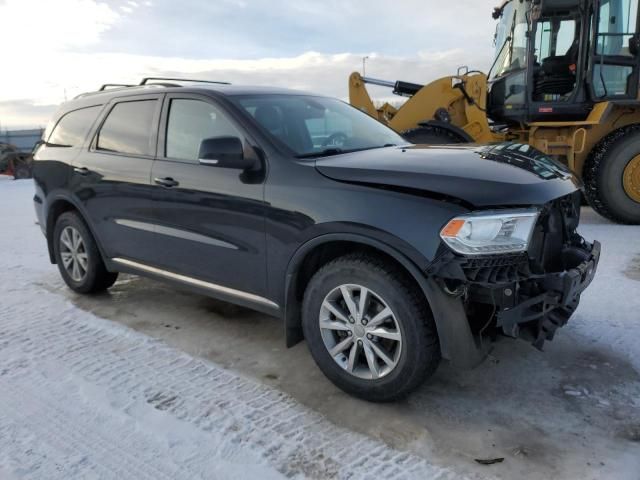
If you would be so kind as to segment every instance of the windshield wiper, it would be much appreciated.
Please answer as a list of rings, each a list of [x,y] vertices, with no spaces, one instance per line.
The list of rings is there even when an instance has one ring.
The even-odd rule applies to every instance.
[[[377,146],[366,147],[346,150],[336,147],[326,149],[319,152],[315,152],[304,154],[297,155],[296,158],[302,159],[303,158],[310,158],[323,157],[341,154],[375,149],[398,146],[393,143],[388,143],[383,145]]]
[[[296,158],[302,159],[303,158],[311,158],[329,156],[341,154],[350,152],[351,150],[346,151],[340,148],[332,147],[333,148],[328,148],[318,152],[307,153],[305,154],[296,155]]]

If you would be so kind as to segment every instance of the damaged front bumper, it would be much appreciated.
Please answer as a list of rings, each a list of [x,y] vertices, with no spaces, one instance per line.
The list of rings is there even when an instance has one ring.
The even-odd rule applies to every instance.
[[[443,250],[436,261],[429,268],[428,275],[440,284],[441,289],[450,297],[458,297],[464,307],[468,323],[477,345],[482,345],[482,337],[491,333],[500,332],[511,337],[519,337],[531,341],[536,348],[541,349],[545,341],[552,340],[556,330],[565,325],[577,307],[581,294],[591,282],[597,269],[601,248],[599,242],[588,243],[575,232],[569,241],[564,242],[554,261],[545,260],[545,265],[554,265],[553,269],[540,269],[540,262],[534,262],[528,253],[470,258]]]
[[[545,274],[529,281],[534,281],[539,285],[543,292],[530,298],[525,297],[518,303],[511,307],[506,307],[497,312],[496,324],[507,336],[518,337],[521,333],[521,324],[528,327],[522,333],[527,337],[532,337],[533,345],[541,350],[545,340],[552,340],[556,330],[565,325],[577,307],[579,302],[581,293],[587,288],[593,279],[599,262],[601,246],[599,242],[595,241],[591,244],[585,243],[582,249],[574,248],[572,255],[581,257],[581,262],[565,271]]]

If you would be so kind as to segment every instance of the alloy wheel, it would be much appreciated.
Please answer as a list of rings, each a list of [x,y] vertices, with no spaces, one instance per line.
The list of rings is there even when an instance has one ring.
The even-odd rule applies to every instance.
[[[330,291],[323,301],[319,316],[319,324],[323,341],[327,350],[336,363],[350,374],[362,379],[375,380],[389,374],[398,364],[402,347],[402,334],[395,314],[379,294],[361,285],[353,284],[343,284]]]
[[[67,226],[62,231],[60,235],[60,254],[63,265],[70,277],[76,282],[80,282],[86,277],[88,266],[88,256],[83,238],[78,230],[71,226]]]

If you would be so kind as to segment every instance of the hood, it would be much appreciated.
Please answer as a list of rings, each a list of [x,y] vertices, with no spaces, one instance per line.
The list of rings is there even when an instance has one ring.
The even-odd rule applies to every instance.
[[[503,143],[489,146],[426,146],[390,147],[349,153],[316,160],[316,169],[325,176],[339,181],[419,190],[433,194],[456,198],[477,207],[520,205],[540,205],[580,189],[580,182],[566,167],[528,145],[513,143]]]

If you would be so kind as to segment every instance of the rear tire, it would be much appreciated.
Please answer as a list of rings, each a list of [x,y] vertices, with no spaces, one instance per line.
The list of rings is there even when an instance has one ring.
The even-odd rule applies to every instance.
[[[302,314],[303,331],[311,354],[321,370],[333,383],[346,392],[369,401],[386,402],[404,397],[416,388],[437,369],[441,356],[435,324],[426,300],[418,287],[411,282],[403,270],[376,257],[362,254],[350,254],[334,260],[325,265],[312,277],[304,294]],[[341,287],[347,287],[357,293],[352,297],[359,313],[346,321],[331,313],[327,317],[327,302],[339,308],[341,314],[349,316],[351,311],[341,295]],[[384,324],[375,319],[385,306],[392,313],[385,316]],[[363,290],[368,299],[361,314],[360,307]],[[347,347],[340,351],[338,344],[347,341]],[[340,353],[332,355],[329,350],[336,347]],[[326,327],[328,321],[332,328]]]
[[[61,275],[67,285],[76,292],[85,294],[99,292],[107,289],[113,285],[117,279],[118,273],[109,272],[106,268],[94,238],[81,217],[76,212],[64,212],[57,220],[53,231],[54,253],[57,265]]]
[[[640,202],[633,199],[625,189],[624,178],[625,172],[629,172],[635,157],[640,155],[640,125],[632,125],[615,131],[608,135],[596,145],[590,154],[584,166],[582,174],[585,186],[585,194],[589,203],[595,211],[604,217],[618,223],[627,224],[640,224]],[[635,184],[636,194],[640,196],[640,185]],[[634,176],[640,183],[640,170]]]
[[[414,144],[441,145],[464,143],[468,143],[467,140],[460,135],[452,131],[445,128],[431,125],[425,125],[402,132],[401,135],[408,141]]]

